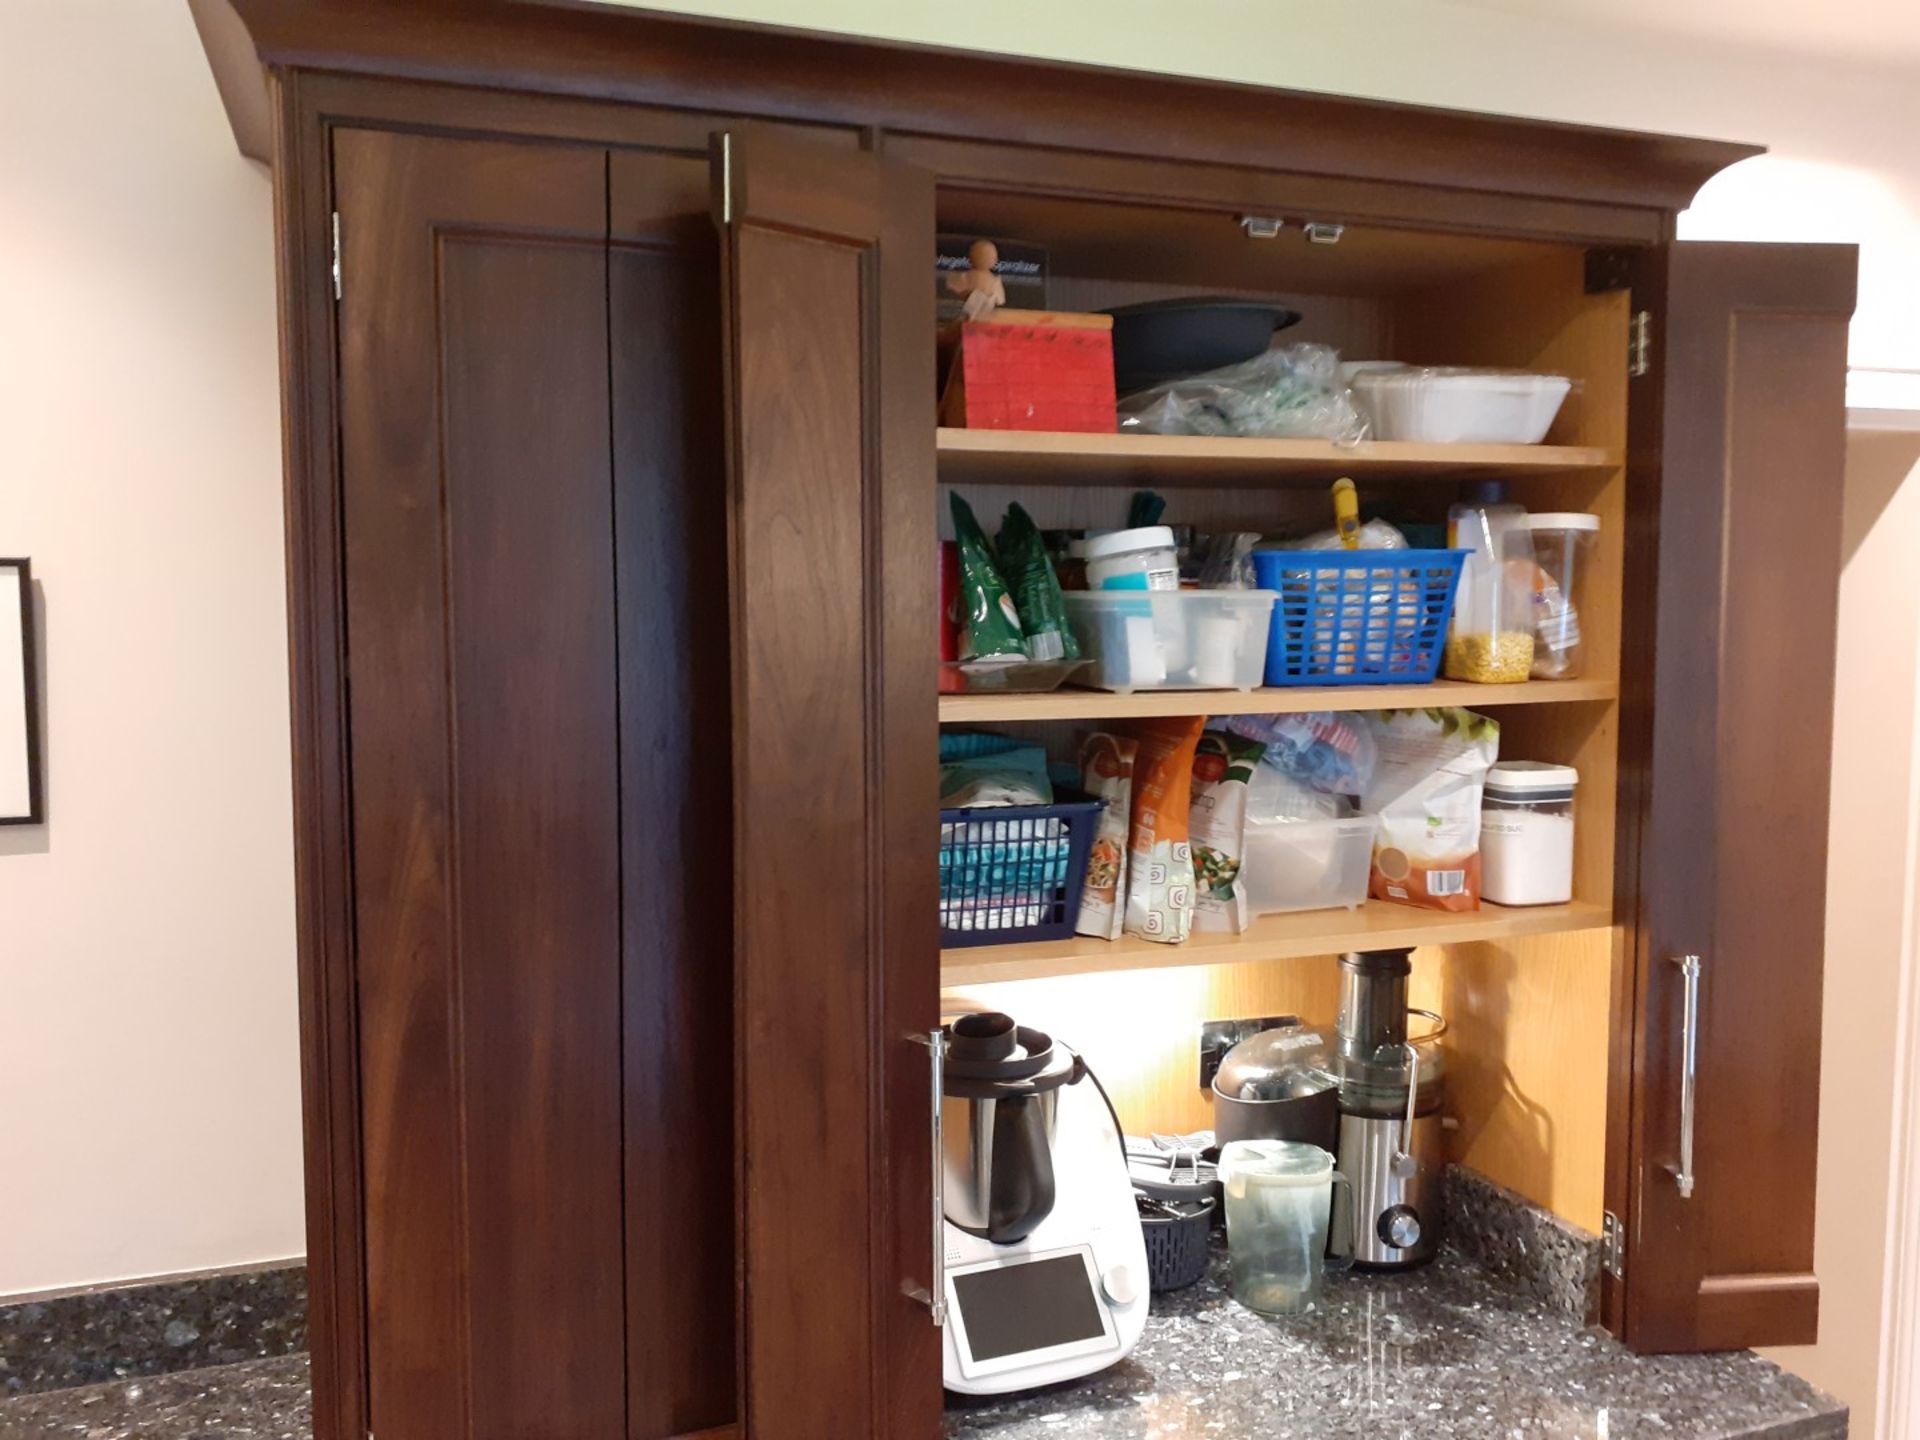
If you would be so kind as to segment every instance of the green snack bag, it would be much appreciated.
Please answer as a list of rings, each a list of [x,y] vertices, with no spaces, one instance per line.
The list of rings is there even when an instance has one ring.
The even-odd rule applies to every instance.
[[[1079,660],[1081,651],[1066,618],[1062,591],[1040,531],[1024,508],[1015,502],[1010,505],[998,537],[997,548],[1001,576],[1012,593],[1024,634],[1026,658],[1034,661]]]
[[[992,548],[967,502],[956,492],[949,492],[960,563],[962,599],[966,609],[966,623],[960,639],[961,661],[1015,661],[1027,658],[1018,612],[997,566]]]

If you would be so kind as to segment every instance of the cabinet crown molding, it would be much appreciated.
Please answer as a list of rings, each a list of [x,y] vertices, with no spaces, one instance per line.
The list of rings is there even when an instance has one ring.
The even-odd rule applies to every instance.
[[[1451,190],[1677,214],[1711,175],[1765,147],[1396,104],[1304,92],[860,39],[585,4],[482,0],[451,6],[429,0],[188,0],[241,151],[270,162],[273,134],[266,75],[273,70],[318,70],[676,107],[931,136],[1433,186]]]

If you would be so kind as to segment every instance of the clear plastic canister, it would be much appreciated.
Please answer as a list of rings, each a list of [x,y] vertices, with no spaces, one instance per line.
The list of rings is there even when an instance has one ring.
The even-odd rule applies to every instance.
[[[1581,626],[1587,575],[1600,526],[1598,516],[1578,513],[1545,513],[1528,516],[1535,567],[1532,600],[1535,639],[1531,669],[1532,679],[1570,679],[1583,674],[1586,653]]]
[[[1532,761],[1502,761],[1489,768],[1483,791],[1481,835],[1482,897],[1496,904],[1518,906],[1568,903],[1573,898],[1574,842],[1574,795],[1579,775],[1573,767]]]
[[[1531,584],[1535,571],[1527,513],[1517,505],[1498,501],[1457,503],[1449,510],[1449,546],[1466,550],[1444,655],[1444,674],[1450,679],[1479,683],[1516,683],[1528,680],[1533,662],[1534,636]]]
[[[1173,530],[1166,526],[1152,526],[1090,535],[1085,542],[1087,586],[1093,590],[1177,590],[1179,586],[1178,561]]]

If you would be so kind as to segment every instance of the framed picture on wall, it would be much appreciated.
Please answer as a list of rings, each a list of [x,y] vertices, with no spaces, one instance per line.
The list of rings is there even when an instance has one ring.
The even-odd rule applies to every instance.
[[[43,820],[36,654],[30,565],[27,559],[0,559],[0,825],[40,824]]]

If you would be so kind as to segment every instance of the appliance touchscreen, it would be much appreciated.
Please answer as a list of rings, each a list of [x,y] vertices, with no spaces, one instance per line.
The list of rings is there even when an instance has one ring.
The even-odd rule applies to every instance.
[[[1099,1338],[1105,1333],[1100,1303],[1093,1292],[1085,1258],[1076,1253],[1026,1263],[985,1268],[952,1277],[953,1290],[962,1316],[969,1351],[976,1362]]]

